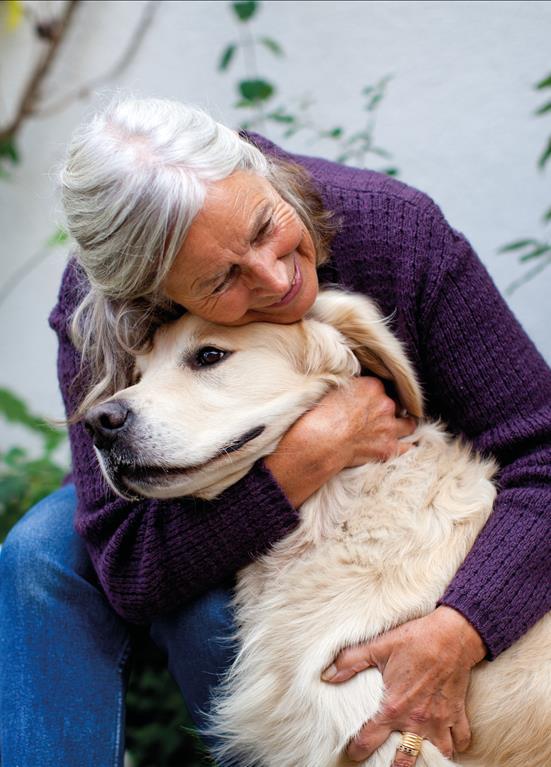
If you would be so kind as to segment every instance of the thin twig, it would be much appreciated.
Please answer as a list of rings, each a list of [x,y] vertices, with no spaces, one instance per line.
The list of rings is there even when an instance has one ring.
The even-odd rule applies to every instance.
[[[0,142],[6,141],[12,138],[18,130],[24,120],[33,114],[39,97],[40,88],[56,57],[61,43],[67,31],[70,22],[79,0],[68,0],[63,13],[52,35],[47,48],[31,76],[23,93],[15,116],[10,124],[0,130]]]
[[[101,75],[94,78],[87,83],[82,85],[42,108],[34,111],[37,117],[47,117],[60,111],[74,101],[86,98],[99,86],[110,80],[114,79],[122,74],[132,62],[138,51],[160,5],[163,0],[150,0],[147,5],[133,34],[123,54],[113,67]]]
[[[7,298],[11,295],[17,286],[43,261],[53,252],[54,248],[43,246],[40,250],[21,265],[8,279],[0,289],[0,306],[4,303]]]

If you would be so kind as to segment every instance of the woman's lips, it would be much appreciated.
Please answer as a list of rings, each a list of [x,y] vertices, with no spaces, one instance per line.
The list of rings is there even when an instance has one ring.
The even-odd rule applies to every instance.
[[[289,304],[296,296],[299,293],[302,286],[302,274],[296,257],[294,260],[294,276],[289,290],[280,301],[264,307],[264,309],[275,309]]]

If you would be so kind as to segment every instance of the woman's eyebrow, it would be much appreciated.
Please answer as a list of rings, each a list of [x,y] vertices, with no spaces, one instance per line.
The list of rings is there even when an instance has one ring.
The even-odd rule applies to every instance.
[[[266,201],[256,212],[253,218],[253,221],[249,230],[249,239],[254,239],[257,234],[264,224],[266,216],[271,207],[272,203],[270,201]]]

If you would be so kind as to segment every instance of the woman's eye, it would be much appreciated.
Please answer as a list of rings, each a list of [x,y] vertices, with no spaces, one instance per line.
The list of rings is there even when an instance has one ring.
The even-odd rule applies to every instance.
[[[271,232],[273,220],[271,216],[257,233],[255,237],[254,242],[260,242]]]
[[[214,347],[207,346],[198,350],[195,355],[194,360],[197,367],[202,367],[211,366],[219,362],[228,355],[228,351],[221,350]]]
[[[231,284],[239,272],[239,266],[234,265],[225,276],[221,282],[216,286],[212,292],[215,294],[221,292]]]

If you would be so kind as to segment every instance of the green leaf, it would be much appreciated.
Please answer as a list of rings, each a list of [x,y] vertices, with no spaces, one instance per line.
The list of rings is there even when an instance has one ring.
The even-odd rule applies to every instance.
[[[227,70],[232,60],[237,49],[236,44],[230,43],[223,52],[218,65],[218,70],[223,71]]]
[[[391,167],[384,169],[382,172],[387,175],[393,177],[395,177],[399,175],[399,169],[395,167]]]
[[[294,124],[297,118],[292,115],[281,112],[272,112],[267,115],[267,119],[269,119],[275,122],[286,124]]]
[[[538,167],[543,169],[548,160],[551,155],[551,136],[548,140],[547,145],[543,152],[538,161]]]
[[[239,83],[239,91],[244,101],[254,104],[266,101],[274,94],[274,87],[265,80],[258,79],[256,80],[244,80]]]
[[[241,0],[243,1],[233,2],[232,5],[234,12],[240,21],[245,22],[252,18],[255,14],[258,8],[258,3],[254,0]]]
[[[344,130],[342,127],[336,127],[328,131],[323,132],[321,135],[326,138],[339,139],[343,136]]]
[[[551,222],[551,208],[550,208],[544,213],[543,218],[544,223],[546,223]]]
[[[65,230],[63,228],[59,227],[48,239],[46,242],[46,247],[55,247],[64,244],[68,241],[70,237],[69,233]]]
[[[384,95],[383,93],[375,93],[369,100],[366,106],[366,110],[370,112],[375,110],[383,99]]]
[[[271,51],[275,55],[280,56],[284,56],[283,50],[277,42],[271,38],[267,37],[263,37],[258,41]]]
[[[65,432],[59,429],[55,429],[49,425],[41,418],[31,413],[23,401],[7,389],[0,388],[0,414],[9,422],[18,424],[35,433],[41,436],[44,442],[44,449],[49,452],[55,449],[65,438]]]
[[[9,161],[13,164],[17,164],[20,160],[20,156],[13,136],[10,136],[0,141],[0,158],[4,158]]]
[[[284,132],[283,137],[285,139],[290,138],[297,134],[300,130],[300,126],[294,125],[290,127]]]
[[[340,154],[336,157],[336,162],[345,164],[350,158],[352,156],[350,152],[344,152]]]
[[[538,258],[547,253],[551,253],[551,246],[547,244],[541,244],[532,251],[521,256],[519,259],[520,262],[524,262],[532,260]]]
[[[26,458],[27,454],[26,450],[20,447],[11,447],[8,451],[3,457],[5,464],[9,467],[13,468],[19,464],[21,460]]]
[[[523,239],[508,244],[502,247],[497,251],[500,253],[505,253],[515,251],[529,246],[533,246],[538,245],[538,241],[533,239]]]
[[[540,81],[535,85],[535,88],[539,90],[551,87],[551,74],[550,74]]]
[[[535,115],[539,116],[551,111],[551,101],[543,105],[535,111]]]

